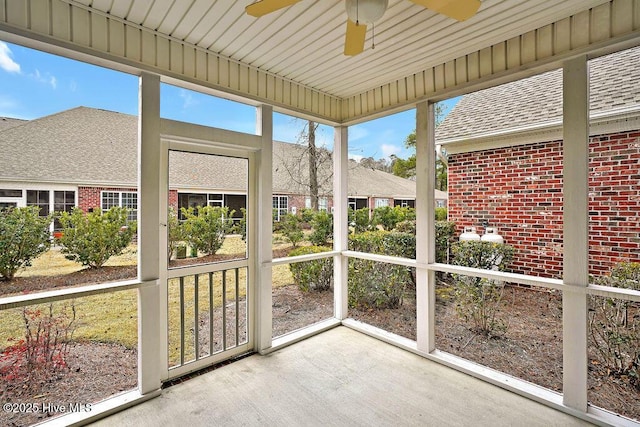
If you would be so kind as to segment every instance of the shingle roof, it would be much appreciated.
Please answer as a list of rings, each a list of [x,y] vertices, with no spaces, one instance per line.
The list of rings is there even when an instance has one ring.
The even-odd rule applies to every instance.
[[[562,70],[555,70],[536,76],[465,95],[436,129],[436,140],[457,139],[501,131],[517,130],[527,126],[547,123],[562,120]],[[589,62],[591,84],[590,89],[590,113],[602,113],[628,107],[640,107],[640,48],[635,48],[594,59]]]
[[[84,107],[79,107],[24,123],[19,126],[0,132],[0,180],[15,181],[52,182],[85,185],[116,186],[135,186],[137,181],[137,116]],[[211,156],[180,152],[170,152],[170,183],[173,188],[205,189],[217,189],[227,191],[246,191],[247,167],[244,160],[218,156]],[[415,182],[377,170],[369,169],[350,161],[349,172],[349,194],[353,196],[371,196],[405,198],[414,198],[416,191]],[[305,194],[305,181],[297,177],[308,176],[308,163],[305,146],[274,141],[274,193],[285,194]],[[319,179],[322,194],[331,194],[331,157],[320,165]]]
[[[13,118],[5,117],[0,117],[0,132],[7,129],[17,126],[18,126],[27,122],[26,120]]]

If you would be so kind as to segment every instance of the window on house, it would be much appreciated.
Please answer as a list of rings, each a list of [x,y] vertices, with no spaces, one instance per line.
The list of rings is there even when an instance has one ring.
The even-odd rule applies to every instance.
[[[280,221],[281,217],[288,212],[288,196],[273,196],[273,205],[272,205],[274,212],[274,221]]]
[[[54,191],[54,212],[71,212],[75,206],[75,191]],[[54,230],[58,230],[62,228],[62,226],[57,217],[54,221]]]
[[[127,208],[128,212],[128,221],[135,221],[137,218],[137,193],[133,192],[115,192],[103,191],[101,199],[101,208],[104,213],[115,206]]]
[[[364,208],[368,208],[367,198],[349,198],[348,201],[348,205],[352,210],[356,210]]]
[[[11,198],[21,198],[22,196],[22,190],[4,189],[0,189],[0,198],[6,198],[4,197]]]
[[[389,199],[385,198],[376,198],[375,201],[375,208],[384,207],[389,206]]]
[[[222,194],[208,194],[208,206],[221,207],[225,206],[224,205],[224,198]]]
[[[15,202],[4,202],[0,201],[0,210],[8,209],[17,207],[17,203]]]
[[[36,206],[40,208],[39,215],[42,216],[47,216],[50,212],[50,208],[49,204],[50,200],[50,195],[48,190],[27,190],[27,206]]]
[[[394,202],[394,206],[405,207],[409,207],[414,208],[415,206],[415,200],[407,199],[395,199]]]
[[[319,211],[327,211],[328,209],[328,198],[324,197],[320,197],[318,200],[318,207]]]

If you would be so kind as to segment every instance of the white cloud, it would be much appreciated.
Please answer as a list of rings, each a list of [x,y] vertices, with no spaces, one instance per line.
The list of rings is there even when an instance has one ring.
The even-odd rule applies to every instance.
[[[382,144],[381,147],[383,157],[387,158],[394,154],[396,155],[400,153],[402,150],[402,148],[394,145],[388,144]]]
[[[348,158],[356,161],[359,162],[364,158],[364,156],[355,154],[350,154],[349,153]]]
[[[8,45],[4,42],[0,41],[0,68],[1,68],[10,73],[20,73],[21,69],[20,65],[12,59],[12,53]]]
[[[49,73],[47,72],[43,74],[37,69],[33,73],[29,75],[32,78],[41,83],[47,84],[51,86],[54,90],[57,89],[57,78]]]
[[[182,89],[181,89],[179,93],[179,95],[183,100],[183,109],[187,109],[192,107],[198,104],[198,101],[194,98],[192,93],[189,91]]]
[[[369,135],[369,131],[365,128],[361,126],[356,125],[354,126],[349,127],[349,133],[348,135],[349,141],[353,142],[366,137]]]

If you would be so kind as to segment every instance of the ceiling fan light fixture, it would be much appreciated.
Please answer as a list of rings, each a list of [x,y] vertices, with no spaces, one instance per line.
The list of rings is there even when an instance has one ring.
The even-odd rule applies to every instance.
[[[366,24],[364,25],[372,24],[383,16],[388,6],[388,0],[346,0],[345,3],[347,15],[351,21]]]

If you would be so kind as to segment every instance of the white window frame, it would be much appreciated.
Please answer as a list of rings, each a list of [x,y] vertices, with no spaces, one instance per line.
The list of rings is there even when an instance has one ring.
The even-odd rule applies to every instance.
[[[277,222],[281,221],[280,220],[283,215],[289,212],[288,196],[284,195],[275,195],[275,193],[272,197],[272,208],[277,210],[276,217],[273,219]],[[282,208],[282,200],[284,200],[286,206]],[[278,206],[274,206],[275,203]]]
[[[326,197],[319,197],[318,200],[318,210],[321,211],[328,211],[328,198]]]
[[[384,207],[388,207],[389,205],[389,199],[387,198],[375,198],[375,208]]]
[[[137,217],[138,207],[138,194],[136,191],[106,190],[102,190],[100,196],[100,206],[102,213],[107,212],[112,206],[124,207],[128,209],[128,221],[135,221]],[[109,206],[107,209],[104,205],[104,199],[105,193],[117,194],[118,198],[117,205]],[[135,195],[135,208],[131,208],[130,206],[123,206],[123,195]]]

